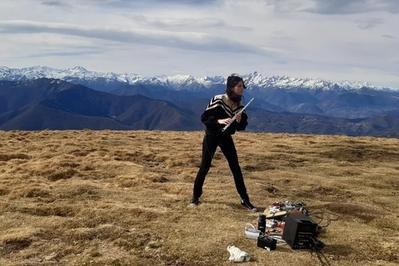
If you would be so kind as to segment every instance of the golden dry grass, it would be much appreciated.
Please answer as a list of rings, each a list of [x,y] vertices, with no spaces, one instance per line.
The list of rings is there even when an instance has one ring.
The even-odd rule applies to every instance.
[[[68,265],[219,265],[228,264],[227,244],[234,244],[251,254],[253,260],[247,265],[319,265],[316,256],[304,251],[294,251],[282,246],[270,253],[256,247],[256,241],[244,238],[243,231],[245,223],[255,221],[257,216],[242,209],[227,162],[218,148],[204,186],[203,204],[196,208],[187,208],[192,192],[192,185],[200,163],[203,132],[141,131],[71,131],[0,132],[0,265]],[[265,207],[277,200],[302,200],[312,209],[329,210],[341,218],[331,224],[321,239],[326,243],[325,254],[332,265],[393,265],[398,262],[399,244],[398,200],[399,192],[399,140],[382,138],[238,132],[234,137],[242,170],[251,199],[258,206]]]

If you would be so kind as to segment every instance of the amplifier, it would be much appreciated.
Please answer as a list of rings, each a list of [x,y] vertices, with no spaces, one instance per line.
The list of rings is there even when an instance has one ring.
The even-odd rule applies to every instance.
[[[316,235],[317,225],[309,216],[303,215],[289,215],[285,217],[285,224],[282,238],[283,238],[292,249],[307,249],[311,248],[314,241]]]

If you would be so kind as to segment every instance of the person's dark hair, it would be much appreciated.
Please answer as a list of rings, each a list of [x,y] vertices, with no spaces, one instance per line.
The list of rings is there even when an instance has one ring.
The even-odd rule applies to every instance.
[[[241,77],[234,73],[229,76],[228,76],[226,84],[226,92],[228,96],[231,100],[235,102],[240,103],[242,96],[235,93],[234,93],[233,89],[241,80],[243,84],[243,88],[246,89],[246,87],[244,81]]]

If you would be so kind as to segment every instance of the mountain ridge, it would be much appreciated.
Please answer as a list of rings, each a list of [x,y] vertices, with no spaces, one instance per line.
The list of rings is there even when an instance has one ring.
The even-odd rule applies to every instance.
[[[205,127],[200,120],[200,115],[207,102],[199,103],[191,108],[163,100],[153,99],[140,94],[123,96],[99,91],[83,86],[60,80],[41,78],[36,80],[18,81],[0,81],[0,101],[3,107],[0,111],[0,129],[5,130],[75,129],[108,129],[133,130],[138,129],[157,130],[201,130]],[[364,135],[395,137],[399,136],[399,110],[393,110],[379,113],[373,117],[352,119],[344,118],[337,118],[314,114],[294,113],[285,110],[273,111],[260,108],[252,104],[248,109],[249,114],[247,131],[285,132],[292,133]]]
[[[0,79],[7,80],[16,80],[46,78],[51,78],[69,81],[74,79],[91,80],[104,79],[110,81],[114,81],[123,82],[130,85],[140,84],[147,85],[159,85],[170,86],[176,89],[198,88],[197,87],[205,88],[226,83],[226,78],[222,76],[205,76],[197,77],[188,74],[162,75],[146,76],[134,73],[97,72],[88,70],[85,67],[77,66],[70,68],[61,69],[44,66],[38,66],[19,68],[9,68],[4,66],[0,68]],[[262,74],[257,71],[241,75],[250,89],[253,87],[270,88],[268,87],[289,89],[298,87],[319,90],[331,90],[335,89],[348,90],[357,90],[362,88],[366,88],[376,90],[390,90],[399,91],[398,88],[383,86],[376,86],[366,82],[352,81],[336,81],[313,78],[304,78],[292,77],[284,75],[275,75],[267,76]]]
[[[199,128],[193,120],[194,113],[188,110],[183,109],[169,102],[152,99],[142,95],[121,96],[94,90],[81,85],[72,84],[65,81],[42,78],[41,79],[15,82],[0,82],[0,98],[6,108],[0,111],[0,129],[16,129],[35,130],[47,128],[52,129],[86,128],[103,129],[111,128],[116,129],[161,129],[165,130],[178,128],[187,130]],[[22,94],[24,101],[17,101],[13,96],[20,99]],[[48,84],[60,86],[58,90]],[[16,96],[15,91],[19,92]],[[45,128],[42,123],[46,124]]]

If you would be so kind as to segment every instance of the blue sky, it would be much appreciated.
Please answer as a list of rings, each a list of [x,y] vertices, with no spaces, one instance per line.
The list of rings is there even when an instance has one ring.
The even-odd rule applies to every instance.
[[[63,68],[79,65],[97,71],[130,72],[145,75],[174,74],[211,75],[226,75],[234,72],[243,74],[256,71],[266,75],[282,75],[339,80],[358,80],[386,86],[399,87],[399,29],[399,0],[234,0],[149,0],[137,1],[115,0],[1,0],[0,5],[0,65],[11,67],[22,67],[40,65]]]

